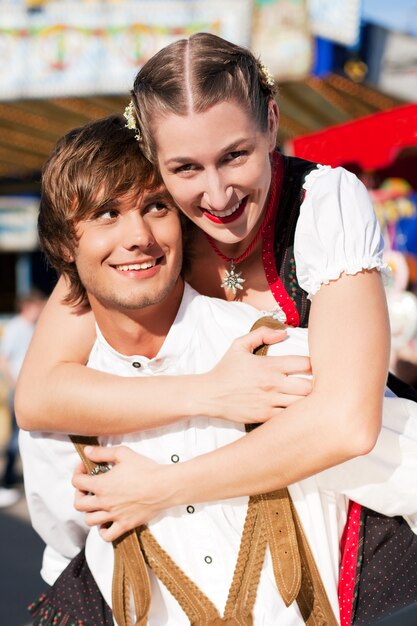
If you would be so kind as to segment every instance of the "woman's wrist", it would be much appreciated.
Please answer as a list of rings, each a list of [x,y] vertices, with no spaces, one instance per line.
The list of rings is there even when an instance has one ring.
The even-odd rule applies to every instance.
[[[180,395],[178,392],[178,386],[180,382],[180,377],[176,377],[175,382],[176,390],[176,397],[181,397],[183,404],[183,414],[185,418],[194,418],[203,415],[207,417],[214,418],[219,417],[220,410],[216,411],[216,404],[213,400],[210,372],[207,373],[191,375],[184,377],[183,389]]]
[[[157,486],[161,510],[165,510],[172,507],[187,505],[191,503],[195,499],[195,491],[193,498],[192,478],[188,469],[188,463],[174,462],[171,464],[159,465],[157,472]]]

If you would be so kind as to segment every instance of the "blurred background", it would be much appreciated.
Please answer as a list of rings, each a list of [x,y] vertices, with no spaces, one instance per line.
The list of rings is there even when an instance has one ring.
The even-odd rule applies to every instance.
[[[201,0],[0,0],[0,347],[6,340],[8,323],[17,315],[16,305],[36,290],[48,296],[57,278],[47,266],[38,246],[36,224],[40,190],[40,169],[57,139],[69,129],[125,108],[135,73],[156,51],[172,41],[198,31],[210,31],[252,49],[269,68],[279,83],[278,103],[281,113],[278,143],[283,152],[333,166],[342,165],[357,174],[367,186],[384,233],[387,259],[392,271],[387,290],[392,330],[392,370],[417,387],[417,28],[417,0]],[[17,460],[15,499],[0,498],[0,574],[0,626],[23,626],[26,622],[24,605],[43,587],[38,577],[42,546],[28,525]],[[8,398],[14,387],[5,363],[0,372],[0,464],[4,470],[13,427]]]

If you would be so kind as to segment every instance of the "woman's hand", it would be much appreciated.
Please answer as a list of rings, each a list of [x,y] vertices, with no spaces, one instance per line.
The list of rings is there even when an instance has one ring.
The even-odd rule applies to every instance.
[[[263,344],[274,344],[287,338],[285,331],[278,331],[265,327],[261,327],[237,339],[236,339],[219,363],[208,373],[203,375],[205,379],[203,391],[200,384],[200,392],[202,407],[201,414],[242,423],[257,423],[264,422],[279,414],[282,410],[309,394],[312,389],[312,381],[291,374],[311,374],[310,358],[299,356],[280,356],[261,358],[252,354],[253,350]]]
[[[77,510],[86,513],[86,523],[90,526],[100,526],[100,535],[106,541],[113,541],[124,533],[149,521],[172,504],[161,496],[167,483],[161,476],[166,473],[167,467],[138,454],[125,446],[112,447],[86,446],[85,453],[92,461],[112,464],[111,471],[94,476],[87,474],[84,465],[80,464],[74,472],[72,482],[76,490],[74,505]]]

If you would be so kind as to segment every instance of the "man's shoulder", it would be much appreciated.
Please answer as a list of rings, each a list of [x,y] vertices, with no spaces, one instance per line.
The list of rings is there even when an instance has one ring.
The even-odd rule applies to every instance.
[[[230,302],[217,298],[199,295],[195,298],[194,302],[198,312],[200,322],[213,326],[218,326],[224,329],[234,336],[239,336],[248,332],[253,324],[262,314],[259,310],[248,304],[239,302]]]

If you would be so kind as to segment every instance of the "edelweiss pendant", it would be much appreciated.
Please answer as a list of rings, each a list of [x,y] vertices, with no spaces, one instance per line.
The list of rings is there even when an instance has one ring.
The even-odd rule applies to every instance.
[[[240,277],[242,272],[235,272],[235,266],[232,259],[230,266],[230,271],[226,269],[225,276],[222,285],[220,286],[232,291],[235,296],[238,289],[243,290],[242,284],[245,282],[245,279]]]

